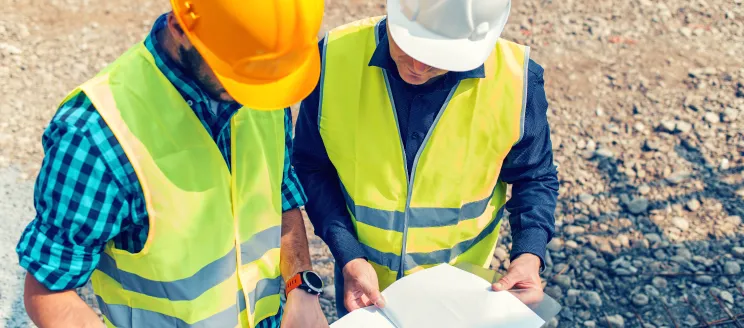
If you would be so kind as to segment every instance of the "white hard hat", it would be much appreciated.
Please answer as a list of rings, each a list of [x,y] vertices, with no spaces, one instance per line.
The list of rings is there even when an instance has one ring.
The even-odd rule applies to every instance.
[[[392,37],[396,44],[407,54],[418,61],[430,66],[450,71],[468,71],[481,66],[490,55],[507,22],[511,7],[511,0],[387,0],[387,22]]]

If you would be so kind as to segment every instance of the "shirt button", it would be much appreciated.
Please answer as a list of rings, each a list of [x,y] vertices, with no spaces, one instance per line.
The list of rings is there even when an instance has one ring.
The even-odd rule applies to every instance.
[[[187,103],[189,106],[193,106],[193,101],[192,100],[188,100]]]

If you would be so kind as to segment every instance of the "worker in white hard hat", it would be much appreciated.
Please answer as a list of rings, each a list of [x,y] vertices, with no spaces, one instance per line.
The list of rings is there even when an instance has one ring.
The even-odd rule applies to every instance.
[[[340,315],[372,304],[384,306],[380,291],[402,277],[441,263],[474,265],[486,268],[500,260],[509,261],[507,273],[493,285],[494,290],[527,289],[542,292],[540,273],[545,266],[546,246],[554,233],[554,214],[559,186],[552,151],[542,68],[529,58],[529,48],[501,38],[512,5],[510,0],[387,0],[387,16],[364,19],[333,29],[319,43],[322,59],[321,76],[314,92],[303,100],[297,124],[293,162],[309,200],[305,207],[316,232],[328,245],[335,259],[337,307]],[[509,213],[512,242],[510,258],[493,259],[505,211]],[[509,201],[506,196],[509,183],[513,189]]]

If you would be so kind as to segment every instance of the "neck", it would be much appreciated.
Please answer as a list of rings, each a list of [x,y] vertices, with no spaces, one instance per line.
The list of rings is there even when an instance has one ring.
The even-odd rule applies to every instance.
[[[179,51],[179,47],[177,43],[172,36],[167,26],[158,31],[155,36],[162,47],[165,55],[175,63],[182,69],[184,68],[182,64]]]

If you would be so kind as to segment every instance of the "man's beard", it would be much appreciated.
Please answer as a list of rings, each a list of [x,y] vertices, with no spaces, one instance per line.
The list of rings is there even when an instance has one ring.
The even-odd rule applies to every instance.
[[[215,100],[221,100],[220,95],[224,93],[225,89],[216,81],[212,79],[204,72],[208,70],[208,67],[202,56],[198,52],[195,48],[187,49],[180,45],[178,50],[181,63],[180,63],[183,68],[186,75],[193,80],[211,97]]]

